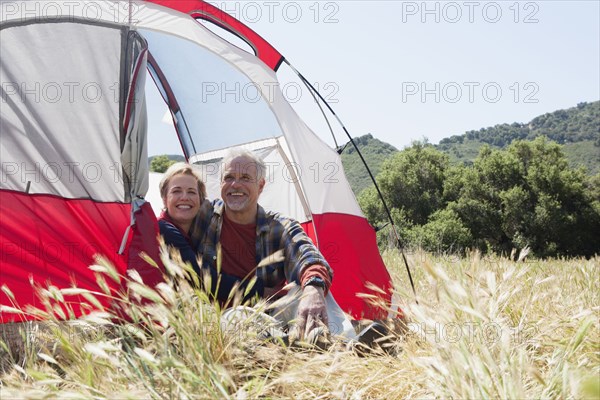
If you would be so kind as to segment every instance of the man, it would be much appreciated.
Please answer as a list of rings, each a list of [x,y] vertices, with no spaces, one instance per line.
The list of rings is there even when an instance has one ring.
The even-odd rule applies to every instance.
[[[325,324],[335,333],[344,333],[352,337],[354,333],[349,322],[328,292],[333,275],[331,268],[297,221],[265,210],[258,203],[258,199],[265,185],[265,163],[250,152],[243,150],[235,150],[224,156],[221,180],[221,199],[204,203],[192,231],[192,238],[195,243],[199,243],[203,268],[215,269],[228,276],[236,276],[245,282],[256,276],[256,292],[263,297],[269,297],[283,287],[284,282],[295,282],[301,290],[301,296],[295,304],[295,327],[300,338]],[[260,262],[268,257],[275,258],[274,262],[257,268]],[[282,257],[277,259],[279,253]]]

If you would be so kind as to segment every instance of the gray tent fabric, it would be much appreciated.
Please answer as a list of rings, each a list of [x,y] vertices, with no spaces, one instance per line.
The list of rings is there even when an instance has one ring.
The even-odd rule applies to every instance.
[[[129,74],[132,80],[128,85],[129,91],[125,105],[130,107],[124,111],[130,111],[125,117],[126,121],[125,125],[126,133],[123,143],[121,158],[125,183],[125,198],[128,203],[138,197],[144,197],[148,190],[148,174],[149,170],[147,152],[147,121],[145,91],[145,87],[147,60],[147,42],[136,32],[131,31],[128,36],[127,52],[132,54],[134,60],[138,60]]]
[[[31,194],[51,194],[66,198],[88,198],[100,201],[125,201],[123,192],[115,182],[115,154],[120,154],[120,135],[119,98],[115,90],[120,83],[114,79],[119,76],[123,27],[113,26],[56,22],[2,26],[0,38],[2,57],[0,63],[0,79],[2,90],[0,157],[3,165],[3,175],[0,185],[3,189],[24,191],[27,185]],[[48,68],[48,60],[52,60],[52,68]]]

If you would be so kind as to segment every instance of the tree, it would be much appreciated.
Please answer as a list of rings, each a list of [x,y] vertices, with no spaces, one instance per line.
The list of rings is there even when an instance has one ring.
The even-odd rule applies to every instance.
[[[421,142],[414,142],[412,146],[394,154],[383,163],[381,172],[377,177],[377,181],[383,196],[390,210],[391,215],[403,245],[407,244],[411,237],[411,230],[416,226],[426,223],[429,216],[443,206],[442,194],[443,190],[444,172],[449,166],[448,156]],[[388,222],[388,218],[379,195],[373,186],[362,191],[358,198],[359,203],[370,224],[376,228],[384,225]],[[382,246],[395,245],[395,238],[390,239],[389,230],[378,231],[378,243]]]
[[[541,136],[532,141],[515,141],[505,150],[497,150],[484,146],[471,166],[449,166],[447,157],[430,146],[417,143],[386,160],[376,180],[388,205],[402,242],[437,252],[460,251],[468,247],[508,254],[515,248],[529,246],[536,256],[591,256],[600,253],[600,182],[600,175],[587,176],[583,168],[571,169],[560,145]],[[388,220],[375,188],[364,190],[358,200],[370,222],[375,226],[380,226]],[[384,236],[379,233],[380,244],[386,243]]]
[[[474,237],[473,246],[483,250],[510,251],[513,245],[508,235],[501,229],[503,220],[502,193],[522,183],[520,167],[517,159],[504,151],[494,150],[485,145],[471,167],[456,167],[450,170],[444,186],[444,193],[445,199],[448,203],[448,209],[456,213]]]
[[[510,146],[507,151],[517,158],[520,165],[523,182],[520,189],[504,195],[505,212],[511,215],[512,225],[518,224],[521,228],[519,240],[527,243],[538,256],[572,254],[578,246],[568,237],[575,234],[573,223],[582,227],[579,207],[585,203],[584,194],[580,187],[583,183],[584,176],[569,168],[561,146],[542,137],[531,141],[517,141]],[[511,204],[512,200],[518,204]]]
[[[177,162],[174,160],[170,160],[167,155],[160,155],[153,158],[152,158],[150,166],[150,171],[154,172],[163,173],[173,164]]]
[[[445,172],[449,165],[449,157],[431,146],[416,142],[410,147],[395,154],[384,162],[381,172],[378,176],[377,181],[390,208],[403,210],[409,222],[420,225],[425,224],[432,213],[443,207],[443,185]]]
[[[472,168],[454,169],[448,174],[444,190],[445,199],[449,204],[448,208],[456,213],[473,235],[475,245],[481,249],[509,253],[512,248],[521,248],[527,245],[539,256],[574,255],[591,256],[600,249],[596,239],[600,233],[600,214],[594,204],[593,191],[583,171],[570,168],[560,145],[541,137],[531,141],[516,141],[506,150],[482,149]]]

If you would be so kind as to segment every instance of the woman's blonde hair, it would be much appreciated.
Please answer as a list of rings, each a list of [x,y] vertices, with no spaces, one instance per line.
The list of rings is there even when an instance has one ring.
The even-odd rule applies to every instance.
[[[196,166],[183,162],[177,162],[169,167],[163,176],[159,184],[159,189],[162,199],[165,199],[167,195],[168,187],[170,181],[174,176],[179,175],[189,175],[197,179],[198,187],[198,192],[200,196],[201,203],[206,197],[206,188],[199,170]]]

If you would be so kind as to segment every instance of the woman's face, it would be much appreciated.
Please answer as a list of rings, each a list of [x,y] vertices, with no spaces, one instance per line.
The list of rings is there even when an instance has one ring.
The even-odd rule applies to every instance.
[[[189,230],[190,226],[200,207],[200,195],[198,191],[198,183],[195,177],[185,174],[180,174],[172,177],[168,184],[166,198],[163,198],[163,202],[171,219],[181,228],[185,230]]]

